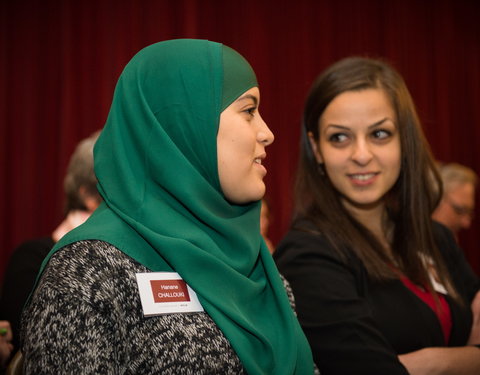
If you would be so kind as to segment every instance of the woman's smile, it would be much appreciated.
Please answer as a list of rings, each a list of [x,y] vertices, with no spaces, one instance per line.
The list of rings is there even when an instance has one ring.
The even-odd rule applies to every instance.
[[[368,186],[374,184],[377,179],[379,172],[375,173],[371,172],[369,173],[359,173],[347,174],[347,176],[351,181],[354,186],[361,186],[363,187]]]

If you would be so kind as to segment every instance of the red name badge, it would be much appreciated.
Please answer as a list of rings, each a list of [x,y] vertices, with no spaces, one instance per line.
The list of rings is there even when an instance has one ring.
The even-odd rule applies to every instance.
[[[146,273],[136,273],[136,277],[144,316],[149,317],[163,314],[186,313],[203,312],[204,310],[195,291],[186,283],[178,273],[174,272],[148,272]]]
[[[154,301],[155,303],[170,302],[186,302],[190,301],[190,298],[188,290],[187,285],[184,281],[180,279],[174,280],[150,280],[151,288],[153,295]]]

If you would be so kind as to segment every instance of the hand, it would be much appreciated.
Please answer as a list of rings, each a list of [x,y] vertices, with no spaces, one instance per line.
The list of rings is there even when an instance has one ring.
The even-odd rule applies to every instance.
[[[473,316],[473,321],[472,325],[469,339],[467,345],[480,345],[480,290],[475,296],[471,304],[471,308]]]
[[[410,353],[399,355],[398,357],[400,361],[406,368],[410,375],[475,375],[480,374],[480,349],[472,346],[466,346],[464,347],[447,347],[435,348],[437,347],[426,348]]]
[[[13,345],[11,344],[12,336],[12,332],[9,321],[0,321],[0,366],[3,367],[6,365],[7,360],[8,360],[13,349]]]

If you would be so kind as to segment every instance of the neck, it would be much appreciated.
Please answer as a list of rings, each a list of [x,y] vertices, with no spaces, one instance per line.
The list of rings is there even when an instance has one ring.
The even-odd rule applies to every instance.
[[[343,203],[347,210],[352,216],[355,219],[369,230],[383,246],[387,252],[390,252],[392,236],[393,223],[388,219],[385,207],[383,203],[384,202],[370,206],[363,206],[353,205],[349,202],[345,201]]]

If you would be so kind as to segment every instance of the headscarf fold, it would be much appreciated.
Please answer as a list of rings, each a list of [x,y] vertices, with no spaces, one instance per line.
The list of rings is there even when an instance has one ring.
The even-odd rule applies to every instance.
[[[67,244],[80,240],[96,239],[108,242],[152,271],[175,271],[195,290],[203,307],[226,336],[249,374],[312,374],[313,366],[309,346],[293,313],[275,265],[259,231],[260,202],[243,205],[230,204],[222,193],[218,173],[216,140],[221,112],[244,92],[257,85],[255,74],[245,59],[233,50],[221,44],[203,40],[178,39],[155,44],[141,50],[126,66],[118,81],[108,119],[94,149],[95,170],[104,202],[85,223],[62,238],[49,255]]]

